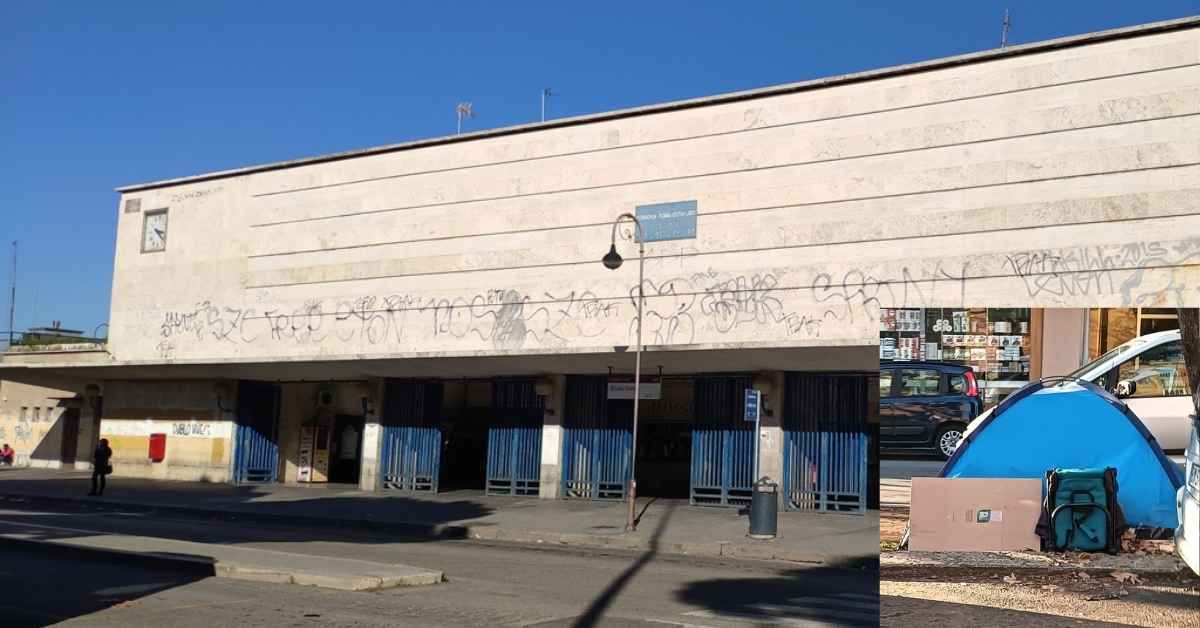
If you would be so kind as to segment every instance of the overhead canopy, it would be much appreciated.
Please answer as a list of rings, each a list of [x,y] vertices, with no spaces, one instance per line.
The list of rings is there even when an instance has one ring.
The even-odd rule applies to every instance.
[[[1054,379],[1032,382],[1003,402],[970,433],[943,467],[940,477],[1043,478],[1047,470],[1059,468],[1117,468],[1118,498],[1128,524],[1140,527],[1174,529],[1177,525],[1174,495],[1183,482],[1181,471],[1162,451],[1142,422],[1118,399],[1089,382]]]
[[[579,353],[565,352],[536,355],[449,355],[337,360],[234,360],[148,363],[116,362],[103,353],[33,356],[19,360],[11,355],[0,361],[0,379],[45,386],[75,389],[92,382],[114,380],[139,381],[194,379],[241,379],[271,381],[306,381],[359,380],[377,377],[402,378],[467,378],[551,374],[600,374],[610,372],[629,374],[634,368],[633,348],[607,353]],[[656,376],[660,368],[666,375],[746,371],[824,371],[837,370],[874,371],[878,363],[878,347],[867,345],[832,345],[799,347],[666,350],[651,349],[643,352],[642,371],[648,376]]]

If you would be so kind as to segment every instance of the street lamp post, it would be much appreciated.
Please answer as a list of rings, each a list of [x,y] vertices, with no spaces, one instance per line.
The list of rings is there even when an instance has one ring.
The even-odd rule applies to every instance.
[[[635,225],[638,248],[639,269],[636,306],[636,340],[633,406],[632,443],[630,457],[630,474],[628,490],[628,509],[626,531],[636,530],[635,504],[636,500],[636,464],[640,395],[640,381],[644,295],[643,290],[644,264],[644,232],[640,221],[632,213],[622,213],[613,223],[610,251],[602,259],[603,265],[611,270],[617,270],[623,263],[623,259],[617,252],[615,245],[618,225],[624,220],[631,220]]]

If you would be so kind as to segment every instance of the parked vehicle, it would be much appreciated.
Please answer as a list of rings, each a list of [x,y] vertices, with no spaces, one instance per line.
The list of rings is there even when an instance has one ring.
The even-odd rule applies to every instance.
[[[1089,381],[1117,396],[1134,412],[1154,437],[1160,448],[1169,453],[1178,453],[1188,446],[1190,425],[1189,417],[1194,410],[1184,360],[1180,330],[1168,330],[1135,338],[1113,349],[1066,376]],[[989,409],[973,421],[964,435],[969,435],[993,409]]]
[[[1189,416],[1194,412],[1184,359],[1180,330],[1170,330],[1138,337],[1119,346],[1073,372],[1069,376],[1090,381],[1121,398],[1150,431],[1161,448],[1168,453],[1180,452],[1188,445],[1190,426]]]
[[[983,403],[980,387],[972,368],[959,364],[931,361],[882,361],[880,368],[880,446],[883,451],[912,450],[931,451],[945,458],[950,457],[968,425],[981,411]]]
[[[1196,574],[1200,576],[1200,416],[1193,414],[1190,441],[1186,452],[1185,483],[1177,492],[1176,505],[1179,524],[1174,537],[1177,553]]]

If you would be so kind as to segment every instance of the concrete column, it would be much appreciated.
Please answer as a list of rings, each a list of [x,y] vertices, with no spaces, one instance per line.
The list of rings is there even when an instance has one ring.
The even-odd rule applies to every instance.
[[[282,384],[281,388],[277,428],[276,428],[279,452],[278,479],[282,484],[296,484],[298,476],[299,441],[302,419],[312,412],[313,403],[311,396],[313,386],[304,384]]]
[[[378,489],[379,483],[379,470],[382,442],[382,427],[380,423],[384,384],[383,378],[371,381],[371,394],[364,420],[364,429],[362,438],[359,489],[365,491],[373,491]]]
[[[225,380],[215,380],[211,382],[214,408],[212,412],[216,421],[231,424],[227,469],[227,482],[231,484],[236,481],[235,471],[236,461],[239,454],[237,440],[237,417],[238,389],[237,382]]]
[[[760,461],[759,476],[769,477],[773,482],[782,485],[783,475],[783,431],[782,427],[784,386],[784,373],[780,371],[770,371],[755,378],[755,385],[760,387],[764,383],[768,383],[765,400],[766,412],[760,417]],[[760,379],[766,380],[760,384]]]
[[[563,416],[565,407],[566,376],[556,375],[551,378],[554,384],[554,391],[547,399],[543,419],[539,497],[543,499],[560,499],[562,471]]]
[[[92,471],[92,456],[99,437],[97,415],[96,409],[103,399],[99,396],[92,398],[85,396],[80,403],[79,425],[77,441],[76,459],[74,470]]]
[[[1057,308],[1042,310],[1042,349],[1040,359],[1040,373],[1041,377],[1063,375],[1075,370],[1087,361],[1088,310],[1081,308]]]

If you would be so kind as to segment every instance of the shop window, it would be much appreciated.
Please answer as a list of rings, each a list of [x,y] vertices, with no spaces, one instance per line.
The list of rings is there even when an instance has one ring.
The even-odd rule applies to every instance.
[[[931,369],[903,369],[901,373],[901,396],[934,396],[939,395],[940,371]]]
[[[1142,309],[1139,324],[1139,335],[1145,335],[1165,331],[1173,330],[1179,328],[1178,318],[1176,314],[1149,313],[1148,309]]]
[[[1136,398],[1181,396],[1191,395],[1184,361],[1182,341],[1174,341],[1148,350],[1136,357],[1122,363],[1118,368],[1118,381],[1129,380],[1136,384],[1136,390],[1131,397]]]

